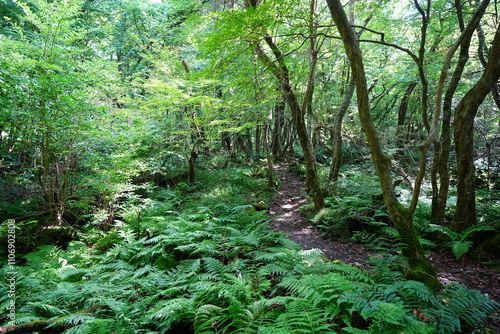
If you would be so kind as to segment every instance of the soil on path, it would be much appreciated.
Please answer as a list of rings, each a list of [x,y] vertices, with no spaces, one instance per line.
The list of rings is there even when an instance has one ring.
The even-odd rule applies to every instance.
[[[308,222],[303,218],[298,210],[299,207],[307,203],[302,194],[305,188],[304,181],[298,176],[288,171],[286,164],[276,164],[275,169],[281,180],[282,187],[278,190],[270,207],[269,216],[274,218],[270,223],[271,228],[275,231],[284,233],[289,235],[289,239],[299,244],[305,249],[320,249],[329,260],[339,260],[345,263],[358,266],[367,267],[366,262],[372,252],[361,245],[349,241],[331,240],[325,237]],[[495,300],[500,302],[500,271],[487,269],[482,263],[469,260],[456,260],[451,253],[434,253],[430,260],[438,271],[440,281],[444,284],[455,282],[461,283],[472,289],[478,290]]]
[[[278,232],[284,233],[289,235],[289,239],[297,243],[305,249],[320,249],[328,260],[339,260],[345,263],[359,266],[364,264],[369,258],[370,252],[358,244],[352,242],[336,240],[334,241],[323,236],[321,232],[304,219],[298,210],[299,207],[307,203],[302,194],[305,188],[305,183],[300,177],[288,171],[286,164],[276,164],[275,169],[281,180],[282,186],[276,193],[273,201],[270,206],[269,215],[274,218],[270,223],[271,229]]]

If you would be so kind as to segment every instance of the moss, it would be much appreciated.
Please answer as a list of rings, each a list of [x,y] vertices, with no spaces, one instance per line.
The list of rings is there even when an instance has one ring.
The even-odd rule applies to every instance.
[[[422,267],[417,267],[412,269],[408,269],[406,275],[406,279],[418,281],[424,283],[430,289],[434,291],[438,291],[442,289],[442,284],[438,281],[437,276],[433,276],[428,273],[429,270],[434,271],[433,267],[428,268]]]
[[[270,209],[270,208],[269,204],[268,204],[263,201],[259,201],[252,204],[253,207],[258,211],[266,211]]]

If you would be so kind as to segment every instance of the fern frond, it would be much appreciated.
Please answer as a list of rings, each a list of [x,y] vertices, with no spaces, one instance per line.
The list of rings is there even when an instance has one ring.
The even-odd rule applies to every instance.
[[[269,263],[264,266],[259,267],[258,272],[260,276],[272,275],[273,276],[282,276],[290,272],[291,269],[290,266],[273,263]]]
[[[152,310],[147,312],[146,317],[151,320],[155,321],[155,323],[164,327],[168,328],[175,322],[185,318],[189,318],[193,319],[195,314],[194,305],[194,298],[187,298],[181,297],[161,302],[156,304]]]
[[[146,275],[155,271],[156,271],[156,267],[155,267],[148,264],[143,267],[135,270],[133,277],[134,278],[138,278]]]
[[[61,325],[65,327],[72,327],[89,321],[95,319],[93,315],[84,313],[76,313],[61,318],[52,323],[49,327],[56,327]]]
[[[402,297],[405,301],[405,304],[412,308],[417,308],[422,307],[422,304],[436,304],[437,300],[434,295],[427,287],[424,283],[412,280],[408,280],[406,281],[397,281],[394,283],[387,286],[385,290],[385,294],[390,294],[395,293]]]
[[[374,283],[373,279],[368,274],[368,273],[356,267],[344,264],[340,264],[336,263],[331,265],[331,267],[333,271],[338,272],[343,274],[350,280],[362,282],[367,283]]]
[[[61,309],[52,305],[40,302],[33,302],[27,304],[32,308],[34,313],[38,316],[45,317],[50,318],[48,317],[63,316],[71,314],[67,311],[63,309]]]
[[[500,310],[500,304],[482,295],[479,291],[467,289],[466,287],[456,284],[446,285],[442,298],[443,306],[438,310],[428,310],[429,313],[438,319],[438,333],[450,333],[462,330],[464,326],[469,330],[480,327],[495,313]]]
[[[226,331],[218,329],[220,327],[224,327],[230,316],[224,313],[225,309],[215,305],[207,304],[200,307],[197,311],[194,320],[195,333],[199,334],[218,333],[223,333]]]
[[[63,281],[74,282],[80,281],[87,273],[88,275],[88,270],[86,269],[80,269],[69,266],[64,266],[66,267],[63,267],[59,270],[61,277]]]
[[[458,240],[460,236],[457,232],[455,232],[449,228],[447,227],[435,224],[429,224],[429,231],[432,232],[439,232],[447,236],[453,240]]]
[[[260,334],[288,334],[290,333],[287,329],[279,328],[273,325],[262,325],[264,326],[259,326],[257,329],[257,333]]]
[[[372,334],[372,332],[368,330],[360,329],[352,327],[346,327],[342,329],[344,332],[352,334]]]
[[[208,257],[205,257],[201,259],[204,264],[204,269],[209,273],[217,277],[218,276],[220,275],[228,272],[228,269],[226,265],[217,259]]]
[[[116,321],[111,319],[93,319],[81,324],[75,326],[68,329],[63,332],[63,334],[108,334],[115,330],[119,327]],[[126,326],[131,327],[127,323],[124,327]],[[121,333],[126,331],[120,331]]]
[[[314,307],[306,301],[296,301],[291,303],[286,306],[286,312],[281,314],[276,321],[276,326],[289,330],[289,333],[305,334],[312,333],[331,332],[332,330],[329,317],[328,316],[323,309]]]
[[[289,278],[285,279],[278,284],[279,287],[282,287],[289,291],[293,295],[295,295],[305,299],[316,301],[321,299],[321,295],[313,288],[309,286],[305,283],[303,279]]]
[[[451,247],[453,252],[457,259],[458,259],[468,252],[473,245],[473,241],[454,241],[452,242],[451,243]]]

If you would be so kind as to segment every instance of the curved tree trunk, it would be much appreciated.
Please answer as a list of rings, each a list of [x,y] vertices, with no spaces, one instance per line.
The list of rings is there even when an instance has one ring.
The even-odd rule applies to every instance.
[[[331,15],[343,40],[345,50],[351,65],[353,77],[356,85],[359,117],[369,145],[372,156],[378,175],[383,195],[389,214],[397,229],[403,245],[402,252],[408,260],[410,267],[408,278],[421,281],[434,289],[438,289],[442,286],[437,279],[437,273],[425,256],[413,225],[413,216],[411,212],[403,207],[397,199],[392,185],[391,168],[391,159],[383,153],[379,139],[371,117],[367,85],[362,55],[356,36],[346,16],[343,8],[339,0],[327,0]]]
[[[474,182],[475,173],[473,159],[473,130],[474,120],[478,109],[484,99],[497,82],[500,77],[500,24],[497,28],[493,42],[489,53],[488,62],[482,76],[470,91],[466,94],[457,107],[454,123],[454,134],[457,162],[457,203],[454,221],[452,226],[454,230],[459,232],[465,230],[476,223],[475,189]]]

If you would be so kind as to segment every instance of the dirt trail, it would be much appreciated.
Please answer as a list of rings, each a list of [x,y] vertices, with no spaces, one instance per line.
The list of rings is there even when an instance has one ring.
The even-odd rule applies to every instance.
[[[270,207],[269,215],[276,218],[270,222],[271,228],[275,231],[285,233],[289,235],[289,239],[300,245],[305,249],[321,249],[328,260],[338,260],[350,264],[363,265],[368,259],[369,252],[360,245],[351,242],[339,241],[333,241],[326,238],[309,223],[303,218],[297,209],[301,206],[307,203],[302,194],[306,184],[296,175],[287,170],[287,165],[283,164],[276,164],[275,170],[279,176],[282,184],[282,188],[278,190]]]
[[[275,169],[282,182],[282,188],[277,191],[274,200],[271,204],[269,213],[270,217],[276,217],[269,224],[274,231],[285,233],[289,235],[289,239],[299,244],[305,249],[321,249],[327,259],[334,260],[339,260],[345,263],[366,267],[366,262],[371,252],[361,245],[350,242],[327,239],[299,214],[298,207],[307,203],[302,195],[305,185],[300,177],[288,171],[286,164],[276,164]],[[459,282],[473,289],[489,294],[492,299],[500,302],[500,272],[496,270],[491,270],[478,261],[466,260],[457,261],[451,253],[440,252],[433,254],[430,260],[438,271],[440,281],[444,284]]]

